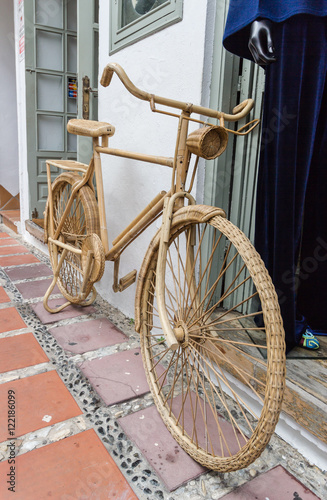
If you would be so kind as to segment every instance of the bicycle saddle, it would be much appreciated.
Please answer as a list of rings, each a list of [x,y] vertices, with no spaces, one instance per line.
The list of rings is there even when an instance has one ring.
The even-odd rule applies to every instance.
[[[68,132],[77,135],[93,137],[97,137],[106,135],[109,136],[113,136],[115,132],[115,127],[108,123],[89,120],[79,119],[70,119],[67,124],[67,128]]]

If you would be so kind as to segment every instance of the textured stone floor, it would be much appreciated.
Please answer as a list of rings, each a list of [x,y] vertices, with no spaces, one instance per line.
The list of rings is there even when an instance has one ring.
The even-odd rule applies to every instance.
[[[51,274],[47,257],[21,240],[18,236],[0,224],[0,486],[0,498],[37,499],[50,497],[54,499],[102,499],[106,498],[152,500],[206,499],[247,500],[258,498],[273,500],[304,500],[323,499],[327,489],[325,473],[309,463],[295,450],[275,435],[261,457],[247,469],[226,474],[208,471],[192,460],[173,440],[159,417],[144,379],[138,336],[134,330],[132,321],[99,297],[92,307],[82,308],[71,306],[57,315],[50,315],[43,309],[42,298]],[[8,393],[16,396],[16,417],[14,435],[8,435]],[[12,495],[4,478],[10,469],[9,461],[13,454],[17,468],[15,497]],[[53,304],[62,303],[62,298],[54,289]],[[116,377],[117,370],[124,376]]]

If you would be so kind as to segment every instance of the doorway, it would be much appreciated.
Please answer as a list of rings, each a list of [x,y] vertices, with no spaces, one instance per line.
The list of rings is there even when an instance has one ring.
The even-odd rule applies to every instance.
[[[90,92],[91,108],[89,118],[93,118],[97,111],[98,45],[98,10],[99,4],[97,0],[52,0],[48,3],[41,0],[25,0],[25,32],[29,34],[26,38],[25,54],[26,66],[26,106],[28,165],[30,209],[30,218],[42,221],[47,197],[46,158],[77,160],[80,148],[83,159],[87,157],[87,148],[83,143],[79,144],[76,136],[68,133],[66,127],[68,119],[82,117],[82,78],[89,76],[90,88],[95,92]],[[51,172],[54,178],[60,173],[57,168],[52,167]]]

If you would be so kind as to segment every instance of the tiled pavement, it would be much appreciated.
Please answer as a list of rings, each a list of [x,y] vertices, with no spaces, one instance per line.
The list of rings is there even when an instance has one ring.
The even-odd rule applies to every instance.
[[[123,499],[176,500],[180,499],[269,500],[310,500],[321,498],[327,489],[323,472],[311,465],[295,450],[275,436],[260,458],[247,469],[228,474],[207,471],[194,461],[176,444],[159,417],[146,383],[139,347],[138,337],[133,328],[133,322],[98,297],[93,307],[81,308],[71,306],[57,315],[50,315],[43,309],[42,297],[50,282],[51,271],[46,256],[27,245],[18,236],[0,225],[0,499],[41,500],[48,497],[54,500]],[[15,396],[15,426],[13,431],[12,407]],[[53,304],[62,302],[60,295],[53,295]],[[9,490],[14,484],[15,494]]]

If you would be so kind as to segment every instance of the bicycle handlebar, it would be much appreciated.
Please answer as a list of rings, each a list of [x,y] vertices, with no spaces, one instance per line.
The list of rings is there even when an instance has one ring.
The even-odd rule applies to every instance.
[[[102,86],[106,87],[110,85],[114,73],[116,73],[123,84],[130,93],[139,99],[175,108],[205,116],[218,119],[222,118],[227,121],[238,121],[247,115],[254,106],[254,101],[251,99],[247,99],[235,107],[232,115],[201,106],[170,99],[154,95],[144,91],[136,87],[129,78],[126,73],[120,65],[116,63],[110,63],[104,68],[100,82]]]

